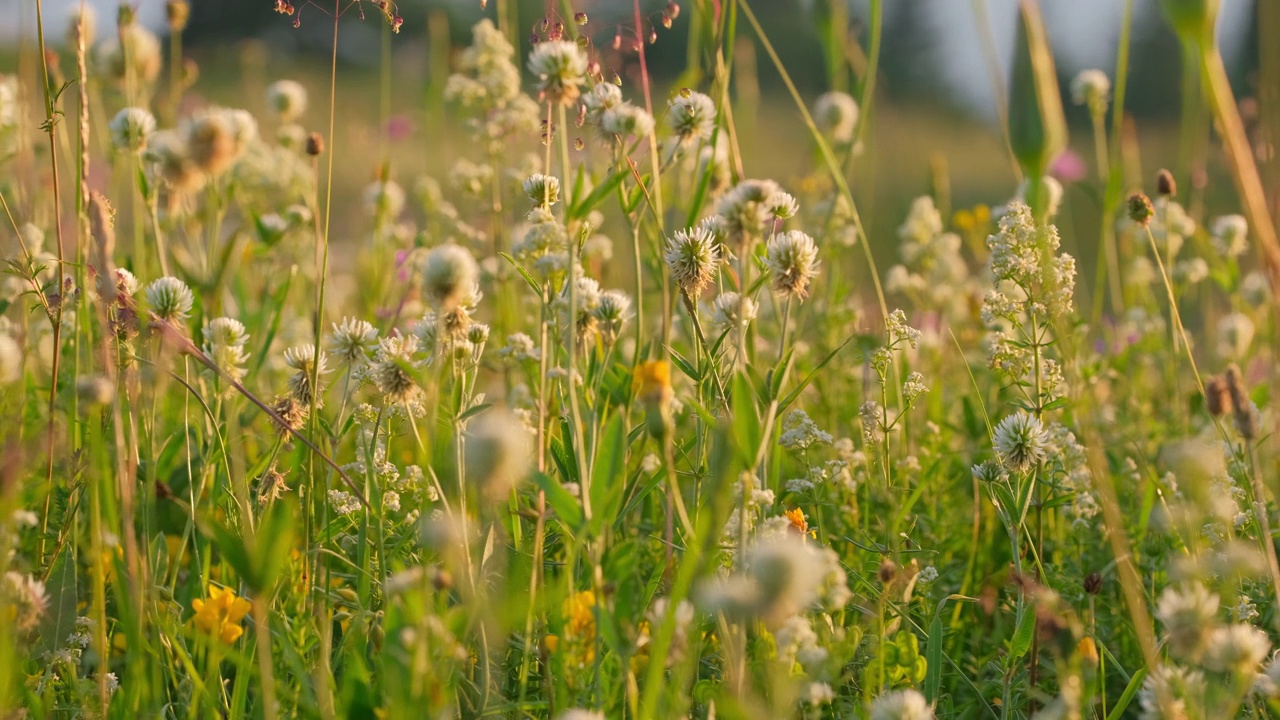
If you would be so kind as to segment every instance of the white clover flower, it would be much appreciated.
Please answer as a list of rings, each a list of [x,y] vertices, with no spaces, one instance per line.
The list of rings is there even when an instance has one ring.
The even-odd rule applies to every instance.
[[[202,331],[204,343],[203,349],[216,366],[235,381],[241,380],[245,376],[248,356],[245,346],[249,340],[249,336],[244,325],[236,319],[228,317],[220,317],[207,322]]]
[[[305,87],[299,82],[288,79],[282,79],[273,83],[267,88],[266,97],[267,105],[276,115],[278,120],[283,123],[289,123],[297,121],[307,109],[308,97]]]
[[[808,294],[809,286],[818,269],[818,249],[812,238],[801,231],[788,231],[775,236],[768,242],[766,264],[772,275],[772,286],[775,291],[786,297],[793,297],[803,300]]]
[[[1248,352],[1255,334],[1255,326],[1252,320],[1245,314],[1238,312],[1234,312],[1225,316],[1219,321],[1218,332],[1217,352],[1222,358],[1230,360],[1241,360]]]
[[[329,339],[333,354],[339,360],[348,364],[361,365],[367,362],[370,354],[377,346],[378,332],[374,326],[366,321],[351,317],[344,317],[341,323],[334,323]]]
[[[757,318],[758,310],[758,304],[748,296],[741,296],[738,292],[726,291],[717,296],[713,304],[711,324],[718,335],[732,329],[744,329]]]
[[[188,317],[193,307],[194,299],[191,291],[184,282],[175,277],[167,276],[156,279],[148,285],[145,290],[146,301],[151,310],[160,320],[178,323],[184,322]]]
[[[1215,218],[1211,226],[1212,244],[1218,253],[1230,259],[1234,259],[1244,254],[1248,249],[1248,222],[1243,216],[1235,214]]]
[[[1070,86],[1073,102],[1077,105],[1086,105],[1092,113],[1099,115],[1105,113],[1111,90],[1111,83],[1109,78],[1102,70],[1094,69],[1086,69],[1077,74],[1071,82]]]
[[[402,405],[416,399],[420,392],[420,388],[410,371],[414,366],[413,356],[418,351],[420,335],[414,334],[401,337],[387,337],[379,341],[379,348],[369,369],[367,376],[390,405]]]
[[[478,417],[467,433],[465,438],[466,472],[467,482],[488,499],[497,501],[507,496],[528,474],[532,460],[533,440],[523,424],[508,411],[500,409],[492,409]]]
[[[1209,635],[1205,657],[1205,666],[1212,670],[1246,676],[1251,678],[1270,651],[1270,641],[1266,633],[1259,629],[1245,623],[1237,623],[1214,629]]]
[[[602,335],[607,343],[611,343],[616,339],[625,323],[630,317],[631,299],[625,292],[618,290],[608,290],[600,294],[599,303],[592,313],[599,324]]]
[[[560,194],[560,183],[557,177],[537,173],[527,178],[523,181],[523,189],[527,197],[536,204],[543,207],[549,207],[556,204],[559,200]]]
[[[876,698],[871,707],[870,720],[932,720],[935,716],[931,706],[922,694],[913,689],[905,689],[886,693]]]
[[[108,124],[113,147],[118,150],[139,153],[146,147],[149,138],[156,129],[156,121],[153,115],[145,109],[137,107],[128,107],[119,111]]]
[[[535,344],[532,338],[524,333],[516,333],[508,336],[506,345],[499,350],[499,357],[512,362],[537,362],[541,356],[540,350]]]
[[[647,137],[654,130],[654,119],[646,110],[630,103],[624,103],[616,107],[608,109],[601,114],[600,125],[602,131],[611,135],[640,138]]]
[[[1166,588],[1161,595],[1157,604],[1156,616],[1165,627],[1167,647],[1173,656],[1188,661],[1197,661],[1206,648],[1210,633],[1218,623],[1219,597],[1198,583],[1189,583],[1180,589]]]
[[[363,195],[365,207],[371,216],[381,221],[394,221],[403,211],[406,200],[405,192],[401,186],[393,180],[388,179],[381,181],[376,181],[367,186]]]
[[[1036,467],[1046,459],[1047,455],[1048,434],[1040,420],[1022,409],[1000,421],[994,432],[994,445],[1003,466],[1012,472],[1024,472]]]
[[[135,22],[120,28],[118,33],[107,37],[95,49],[95,60],[114,81],[122,83],[129,79],[146,83],[154,82],[160,72],[162,65],[162,55],[160,42],[156,35],[140,24]]]
[[[711,232],[703,228],[699,227],[694,229],[676,231],[669,240],[664,257],[676,285],[691,298],[697,298],[712,281],[720,262],[720,246]]]
[[[855,99],[846,92],[832,91],[819,96],[813,107],[813,119],[818,128],[838,144],[846,144],[853,141],[859,115],[859,108]]]
[[[714,130],[716,121],[716,107],[714,101],[703,93],[691,91],[683,91],[678,93],[670,100],[666,120],[679,144],[685,147],[710,140]]]
[[[43,583],[30,575],[26,575],[13,571],[7,571],[4,576],[4,582],[0,590],[0,597],[4,600],[8,610],[7,622],[12,623],[20,632],[27,632],[36,629],[48,606],[48,599]]]
[[[0,333],[0,385],[6,385],[16,383],[22,376],[23,355],[22,350],[18,343],[6,333]]]
[[[317,382],[328,372],[326,354],[322,351],[318,351],[313,344],[305,344],[287,349],[284,353],[285,364],[295,371],[288,383],[289,396],[303,405],[310,405],[314,396],[317,406],[319,406],[319,395],[313,392],[312,381],[314,375]]]
[[[395,491],[389,490],[383,493],[383,505],[384,509],[390,512],[399,512],[401,505],[400,495]]]
[[[1196,257],[1178,261],[1174,266],[1172,275],[1175,281],[1187,285],[1195,285],[1206,279],[1209,275],[1209,268],[1207,262],[1202,258]]]
[[[565,40],[551,40],[536,44],[530,53],[528,63],[529,70],[536,78],[535,84],[539,92],[549,101],[555,104],[568,105],[574,102],[580,95],[580,86],[585,82],[588,60],[586,54],[576,43]]]
[[[1267,303],[1271,296],[1271,289],[1270,282],[1263,271],[1255,270],[1246,275],[1241,282],[1240,289],[1240,296],[1250,307],[1257,308],[1261,307]]]
[[[426,291],[438,307],[447,310],[459,305],[466,299],[468,293],[472,293],[477,285],[478,267],[470,252],[455,243],[447,243],[434,248],[428,253],[423,269],[423,278]]]
[[[786,206],[779,201],[778,195],[783,192],[780,186],[772,180],[747,179],[740,182],[726,193],[717,204],[716,214],[723,218],[724,240],[735,244],[745,237],[761,238],[767,229],[772,229],[775,218],[774,209]]]

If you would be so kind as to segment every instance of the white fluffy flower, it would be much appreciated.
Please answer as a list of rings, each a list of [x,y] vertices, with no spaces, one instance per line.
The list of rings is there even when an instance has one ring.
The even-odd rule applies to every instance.
[[[934,716],[933,709],[921,693],[913,689],[904,689],[883,694],[873,702],[870,715],[870,720],[932,720]]]
[[[859,116],[859,108],[855,99],[846,92],[832,91],[819,96],[813,107],[813,119],[818,128],[831,137],[836,143],[845,144],[853,140]]]
[[[551,102],[566,105],[570,104],[576,100],[580,93],[580,87],[585,81],[588,62],[586,54],[576,43],[565,40],[553,40],[536,44],[530,53],[528,63],[529,71],[535,76],[537,89]]]
[[[152,312],[161,320],[181,323],[186,320],[192,310],[194,299],[191,291],[184,282],[174,277],[166,276],[157,279],[147,286],[145,292],[146,301]]]
[[[295,122],[306,111],[308,98],[306,88],[296,80],[282,79],[271,84],[268,88],[266,94],[267,105],[277,116],[280,121],[284,123]]]
[[[1048,454],[1048,435],[1041,421],[1033,415],[1022,409],[1000,421],[994,432],[994,445],[1002,464],[1008,469],[1015,472],[1021,472],[1029,470],[1043,462]]]
[[[804,299],[808,294],[809,286],[818,269],[818,249],[812,238],[801,231],[789,231],[777,235],[770,240],[767,247],[766,263],[772,275],[772,288],[783,296]]]
[[[156,121],[153,115],[145,109],[137,107],[128,107],[119,111],[108,123],[112,144],[117,150],[138,153],[144,149],[150,136],[156,129]]]

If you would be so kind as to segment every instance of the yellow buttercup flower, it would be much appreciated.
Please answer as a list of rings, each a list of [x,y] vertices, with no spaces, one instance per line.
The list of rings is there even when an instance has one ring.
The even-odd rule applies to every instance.
[[[197,627],[202,631],[215,637],[228,644],[235,642],[244,632],[240,624],[252,607],[249,601],[236,595],[231,589],[218,587],[210,583],[208,587],[209,596],[208,600],[194,599],[191,604],[196,613],[193,619]]]
[[[665,360],[650,360],[641,363],[636,369],[633,376],[633,390],[637,398],[644,406],[646,413],[646,422],[650,433],[656,437],[662,437],[671,423],[671,405],[674,398],[674,394],[671,383],[670,366]]]

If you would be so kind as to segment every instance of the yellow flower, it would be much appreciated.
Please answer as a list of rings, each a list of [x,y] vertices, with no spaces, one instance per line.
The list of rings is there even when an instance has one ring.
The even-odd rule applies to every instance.
[[[215,637],[228,644],[235,642],[243,633],[240,623],[252,608],[250,601],[239,597],[230,588],[220,588],[210,583],[208,587],[209,600],[194,599],[191,604],[196,613],[193,619],[197,627],[202,631]]]
[[[662,437],[671,423],[671,406],[674,396],[671,383],[670,366],[665,360],[650,360],[642,363],[636,368],[633,378],[633,390],[637,398],[645,407],[647,425],[650,433],[656,437]]]
[[[578,639],[594,639],[595,633],[595,617],[594,610],[596,605],[594,591],[587,590],[575,594],[566,600],[563,607],[563,611],[566,618],[566,633]]]
[[[977,226],[973,211],[962,209],[955,212],[952,219],[953,226],[957,229],[963,232],[968,232],[972,230]]]

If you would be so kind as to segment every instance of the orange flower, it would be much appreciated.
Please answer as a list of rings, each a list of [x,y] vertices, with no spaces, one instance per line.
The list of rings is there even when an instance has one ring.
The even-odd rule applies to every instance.
[[[798,507],[789,510],[785,510],[784,514],[789,521],[793,530],[803,537],[807,535],[817,539],[816,530],[810,530],[804,512]]]
[[[196,625],[201,631],[213,636],[228,644],[235,642],[244,632],[240,624],[252,607],[249,601],[236,595],[231,589],[218,587],[210,583],[208,587],[209,600],[194,599],[191,607],[197,612],[193,619]]]

